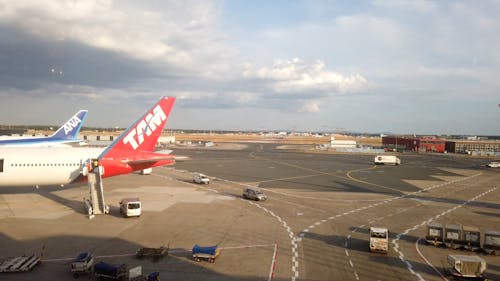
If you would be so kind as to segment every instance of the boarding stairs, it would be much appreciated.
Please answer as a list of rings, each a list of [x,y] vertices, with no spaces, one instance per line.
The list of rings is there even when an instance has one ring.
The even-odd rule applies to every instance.
[[[87,180],[89,188],[90,200],[85,201],[89,216],[93,217],[93,215],[105,214],[109,214],[109,206],[106,205],[104,197],[102,177],[101,175],[103,168],[98,165],[98,161],[92,159],[91,164],[92,162],[91,168],[88,172],[87,176]]]

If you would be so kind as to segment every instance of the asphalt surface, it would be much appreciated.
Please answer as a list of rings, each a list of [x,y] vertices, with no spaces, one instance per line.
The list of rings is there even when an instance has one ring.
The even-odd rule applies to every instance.
[[[0,274],[0,280],[71,280],[70,262],[79,252],[90,251],[100,260],[116,264],[125,263],[130,267],[141,266],[144,273],[160,271],[161,280],[442,280],[447,254],[476,254],[465,251],[456,251],[428,246],[421,241],[425,234],[425,223],[430,220],[478,227],[482,230],[500,229],[500,189],[497,189],[500,171],[483,167],[489,160],[443,155],[402,154],[400,166],[374,166],[371,155],[344,155],[310,154],[278,149],[272,144],[250,144],[242,150],[222,150],[215,148],[173,148],[177,155],[189,156],[189,160],[177,163],[172,167],[154,169],[150,177],[136,174],[105,179],[106,201],[111,207],[111,214],[98,216],[90,221],[85,215],[82,200],[88,193],[86,186],[35,188],[1,188],[0,196],[0,260],[18,255],[43,252],[43,262],[28,273]],[[382,226],[390,229],[390,249],[388,255],[369,252],[368,231],[370,226]],[[119,216],[117,203],[121,198],[137,196],[143,201],[143,215],[139,218],[123,218]],[[215,263],[192,261],[190,250],[194,244],[217,245],[223,249]],[[141,247],[157,247],[169,244],[170,254],[159,261],[134,258],[134,252]],[[241,192],[244,186],[260,186],[268,196],[268,201],[256,202],[241,199]],[[492,280],[500,280],[500,256],[479,255],[488,262],[487,276]],[[209,185],[192,184],[192,172],[202,172],[213,178]],[[90,274],[79,279],[94,280]]]

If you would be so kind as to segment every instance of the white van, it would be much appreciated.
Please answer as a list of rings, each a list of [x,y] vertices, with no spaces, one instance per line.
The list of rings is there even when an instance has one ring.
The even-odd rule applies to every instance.
[[[194,183],[203,184],[208,184],[210,183],[210,179],[206,175],[199,173],[195,173],[193,176],[193,181]]]
[[[139,217],[141,216],[141,203],[139,199],[140,198],[125,198],[120,201],[119,206],[120,204],[120,214],[121,214],[125,217],[130,217],[134,216]]]
[[[258,201],[265,201],[267,198],[267,196],[263,193],[261,189],[257,187],[247,187],[243,189],[243,194],[241,195],[245,198]]]

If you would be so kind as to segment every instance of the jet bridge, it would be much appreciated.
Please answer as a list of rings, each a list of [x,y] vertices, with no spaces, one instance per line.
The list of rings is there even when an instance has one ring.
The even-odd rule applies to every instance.
[[[83,169],[87,169],[87,183],[88,181],[90,199],[84,199],[86,207],[89,217],[93,219],[94,215],[105,214],[109,214],[109,206],[105,202],[103,190],[103,184],[102,179],[103,167],[99,165],[98,159],[90,159],[89,164]]]

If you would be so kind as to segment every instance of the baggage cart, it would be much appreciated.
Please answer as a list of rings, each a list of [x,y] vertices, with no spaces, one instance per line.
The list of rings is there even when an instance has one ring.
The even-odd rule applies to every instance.
[[[500,231],[499,231],[490,230],[485,232],[483,246],[483,250],[486,254],[499,255],[500,253]]]
[[[77,278],[81,275],[87,274],[92,272],[93,267],[94,263],[94,258],[92,254],[87,252],[82,252],[84,253],[81,253],[72,261],[71,266],[71,271],[73,274],[73,278]]]
[[[427,243],[431,245],[438,246],[438,247],[443,245],[443,239],[444,229],[442,224],[437,222],[431,222],[427,224],[427,233],[425,239]]]
[[[34,254],[30,255],[26,255],[10,258],[1,262],[0,263],[0,272],[20,272],[29,271],[34,267],[40,263],[40,257]]]
[[[473,251],[477,251],[481,249],[481,233],[478,227],[464,226],[463,229],[463,233],[464,247],[466,250]]]
[[[96,263],[94,266],[94,273],[98,280],[126,280],[128,274],[127,270],[127,266],[125,264],[115,265],[106,263],[101,261],[101,262]]]
[[[199,262],[203,259],[206,260],[211,263],[214,263],[216,258],[220,255],[220,250],[217,245],[213,246],[209,246],[205,247],[195,244],[192,250],[192,254],[193,258],[195,261]]]
[[[477,256],[473,255],[447,255],[447,262],[451,267],[446,269],[445,272],[448,276],[455,278],[461,278],[477,280],[488,280],[484,274],[485,269],[486,271],[486,262],[481,258]]]
[[[136,253],[136,257],[140,259],[144,258],[151,257],[156,260],[157,260],[168,254],[169,247],[168,246],[166,247],[162,246],[158,248],[156,248],[144,247],[139,249]]]
[[[461,225],[446,225],[444,231],[444,244],[449,248],[455,249],[459,249],[463,247],[463,230]]]

